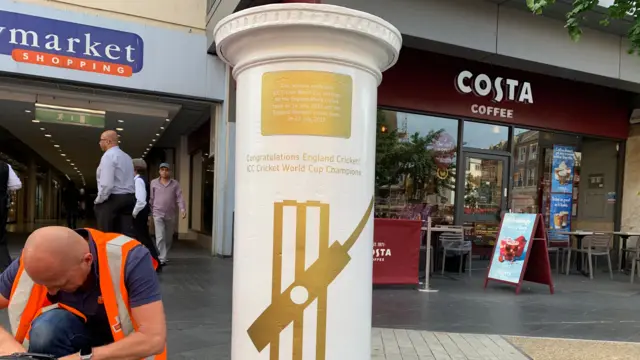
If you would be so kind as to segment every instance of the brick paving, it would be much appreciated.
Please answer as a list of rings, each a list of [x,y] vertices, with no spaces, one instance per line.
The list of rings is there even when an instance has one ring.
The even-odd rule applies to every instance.
[[[525,355],[501,336],[495,335],[487,335],[452,333],[397,329],[374,328],[372,334],[372,360],[449,360],[453,359],[468,360],[523,360],[532,358]]]

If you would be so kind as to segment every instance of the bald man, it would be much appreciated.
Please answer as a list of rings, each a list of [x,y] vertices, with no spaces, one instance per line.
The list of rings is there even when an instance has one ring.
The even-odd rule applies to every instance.
[[[131,157],[118,147],[118,136],[115,131],[109,130],[101,134],[99,145],[104,152],[97,170],[98,195],[95,200],[94,210],[96,215],[98,229],[105,232],[123,233],[129,235],[133,235],[133,223],[132,212],[136,203],[134,179],[134,170]]]
[[[148,359],[165,360],[166,324],[159,283],[150,254],[147,249],[135,240],[118,234],[107,234],[91,229],[72,230],[65,227],[50,226],[36,230],[29,236],[22,253],[0,277],[0,308],[7,308],[14,336],[21,344],[28,328],[28,352],[50,354],[65,360]],[[29,319],[28,310],[35,300],[38,308],[49,309]],[[38,291],[33,289],[34,283],[43,289],[41,300],[37,297]],[[114,303],[118,299],[128,299],[125,307],[121,307]],[[112,280],[120,278],[122,282],[120,286],[113,286]],[[125,262],[124,269],[112,262]],[[118,311],[127,308],[131,309],[124,314]],[[116,313],[107,314],[108,309],[115,309]],[[126,294],[121,293],[121,288],[126,289]]]

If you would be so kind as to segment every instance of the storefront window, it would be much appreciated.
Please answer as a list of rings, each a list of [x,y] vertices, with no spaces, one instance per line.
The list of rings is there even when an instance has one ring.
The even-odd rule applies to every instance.
[[[508,151],[508,127],[496,125],[465,121],[464,126],[463,140],[464,142],[463,146],[467,148],[471,148],[491,150],[495,150]]]
[[[513,212],[526,213],[542,213],[551,236],[560,240],[562,236],[555,233],[565,230],[613,230],[614,222],[614,205],[616,201],[616,182],[618,158],[618,145],[615,141],[548,132],[542,132],[524,129],[515,129],[513,141],[518,156],[513,173],[513,184],[510,207]],[[524,158],[520,155],[522,149],[528,149]]]
[[[377,118],[376,176],[376,217],[411,219],[421,219],[431,216],[436,223],[452,224],[454,220],[455,196],[455,183],[457,147],[458,120],[384,110],[379,110]]]

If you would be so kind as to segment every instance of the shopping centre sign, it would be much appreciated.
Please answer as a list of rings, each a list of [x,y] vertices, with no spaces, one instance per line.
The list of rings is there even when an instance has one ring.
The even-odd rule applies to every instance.
[[[144,46],[142,38],[136,34],[127,32],[35,16],[4,11],[0,11],[0,54],[12,56],[13,60],[17,62],[77,70],[116,76],[129,77],[143,69],[143,54]]]
[[[485,74],[474,74],[467,70],[463,70],[456,76],[455,85],[459,93],[464,94],[473,94],[478,97],[489,99],[497,105],[490,105],[478,103],[471,104],[471,112],[475,114],[484,115],[500,118],[509,119],[514,118],[514,109],[502,104],[504,102],[515,102],[523,104],[533,104],[533,97],[531,85],[529,82],[513,79],[498,77],[492,78]]]

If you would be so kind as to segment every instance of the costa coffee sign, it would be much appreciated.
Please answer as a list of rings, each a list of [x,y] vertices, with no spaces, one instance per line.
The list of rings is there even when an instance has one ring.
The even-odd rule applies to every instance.
[[[498,77],[492,78],[485,74],[475,74],[466,70],[462,70],[456,77],[455,84],[457,91],[462,94],[473,94],[478,97],[483,98],[488,98],[497,105],[496,106],[481,104],[471,104],[471,112],[475,114],[487,115],[499,118],[510,119],[514,118],[514,110],[508,106],[508,102],[515,102],[525,104],[533,104],[533,97],[531,84],[529,82],[506,78]]]

